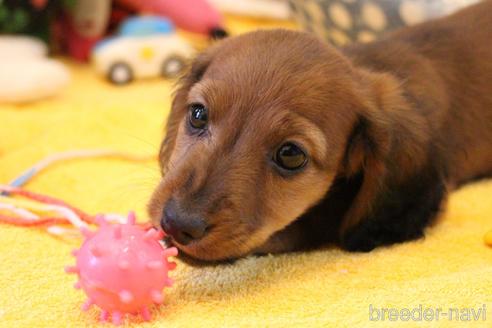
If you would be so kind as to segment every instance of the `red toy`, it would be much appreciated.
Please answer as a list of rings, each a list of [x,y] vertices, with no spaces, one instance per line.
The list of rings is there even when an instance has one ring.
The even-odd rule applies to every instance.
[[[83,289],[89,298],[81,309],[86,310],[95,304],[102,309],[101,320],[106,322],[111,314],[113,324],[120,325],[125,314],[140,314],[147,322],[150,318],[149,305],[163,303],[162,288],[171,286],[173,282],[168,276],[168,271],[174,269],[176,264],[168,261],[168,257],[178,255],[175,247],[164,249],[159,242],[165,234],[153,228],[146,231],[136,224],[134,213],[129,213],[127,224],[110,224],[101,216],[96,219],[100,229],[96,232],[92,232],[86,229],[81,229],[86,238],[80,249],[74,250],[73,254],[76,258],[76,266],[66,268],[66,272],[78,274],[79,279],[73,287]]]
[[[115,27],[129,15],[142,14],[149,14],[168,18],[178,27],[190,32],[203,34],[218,38],[224,37],[226,33],[223,27],[223,16],[206,0],[88,0],[77,0],[72,11],[65,16],[54,28],[57,41],[61,43],[71,57],[83,61],[88,61],[93,47],[109,33],[111,26]]]
[[[211,35],[215,33],[217,29],[222,29],[223,19],[220,13],[206,0],[182,0],[178,1],[166,0],[118,0],[118,2],[127,6],[138,12],[149,13],[162,16],[167,17],[176,25],[181,28],[191,32]]]

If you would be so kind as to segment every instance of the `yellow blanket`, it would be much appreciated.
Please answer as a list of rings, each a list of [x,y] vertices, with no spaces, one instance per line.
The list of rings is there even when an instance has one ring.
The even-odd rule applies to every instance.
[[[492,228],[492,180],[470,185],[452,194],[446,212],[436,226],[430,229],[425,239],[381,249],[365,254],[352,254],[332,249],[303,254],[246,258],[232,265],[196,269],[180,263],[172,275],[176,281],[175,286],[167,291],[165,305],[152,310],[153,322],[145,323],[136,318],[126,321],[131,325],[151,327],[352,327],[415,326],[416,322],[439,327],[492,327],[492,249],[484,245],[482,238],[485,232]],[[42,158],[57,151],[86,148],[109,148],[141,154],[155,153],[162,135],[163,121],[170,104],[171,83],[160,80],[137,82],[127,87],[113,87],[96,77],[90,67],[70,63],[69,67],[74,78],[71,86],[56,98],[20,106],[0,105],[0,183],[5,183]],[[71,287],[76,277],[64,274],[63,267],[74,262],[69,252],[81,241],[58,239],[41,230],[0,225],[0,327],[80,327],[98,324],[98,312],[94,308],[85,314],[79,310],[85,296]],[[135,208],[142,220],[145,216],[144,206],[158,177],[157,163],[134,163],[109,159],[91,159],[67,162],[51,168],[29,184],[29,189],[61,198],[91,213],[100,211],[122,213]],[[400,310],[398,321],[387,313],[382,321],[382,308]],[[252,27],[231,22],[232,30],[238,32]],[[447,314],[436,317],[437,307]],[[412,317],[407,322],[406,308]],[[472,317],[478,314],[478,322]]]

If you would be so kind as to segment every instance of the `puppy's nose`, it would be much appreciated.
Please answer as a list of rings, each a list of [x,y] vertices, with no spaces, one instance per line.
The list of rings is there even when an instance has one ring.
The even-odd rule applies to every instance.
[[[164,231],[180,244],[185,245],[189,244],[192,241],[202,238],[207,232],[207,223],[202,219],[198,217],[190,216],[180,213],[179,214],[174,205],[169,203],[165,206],[161,220],[161,225]]]

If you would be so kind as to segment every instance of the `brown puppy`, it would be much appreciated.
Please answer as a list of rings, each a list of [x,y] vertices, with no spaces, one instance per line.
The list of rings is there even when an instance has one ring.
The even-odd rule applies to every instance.
[[[254,32],[220,42],[198,57],[176,93],[160,155],[163,177],[149,204],[149,212],[155,224],[160,225],[172,236],[172,242],[190,257],[205,260],[220,260],[239,257],[250,253],[281,252],[305,249],[336,241],[347,250],[368,251],[376,247],[421,237],[424,229],[438,213],[449,190],[469,180],[492,174],[492,1],[486,1],[449,17],[398,31],[379,41],[338,50],[306,33],[279,30]]]

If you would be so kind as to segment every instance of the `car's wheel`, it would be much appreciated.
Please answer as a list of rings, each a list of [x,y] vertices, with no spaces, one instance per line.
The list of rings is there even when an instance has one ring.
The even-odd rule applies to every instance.
[[[165,78],[174,78],[180,75],[184,69],[185,65],[185,61],[182,57],[175,55],[174,55],[167,57],[162,66],[162,76]]]
[[[133,78],[133,74],[132,70],[128,64],[120,62],[119,62],[112,65],[111,66],[108,73],[108,79],[113,83],[119,85],[123,85],[129,83]]]

